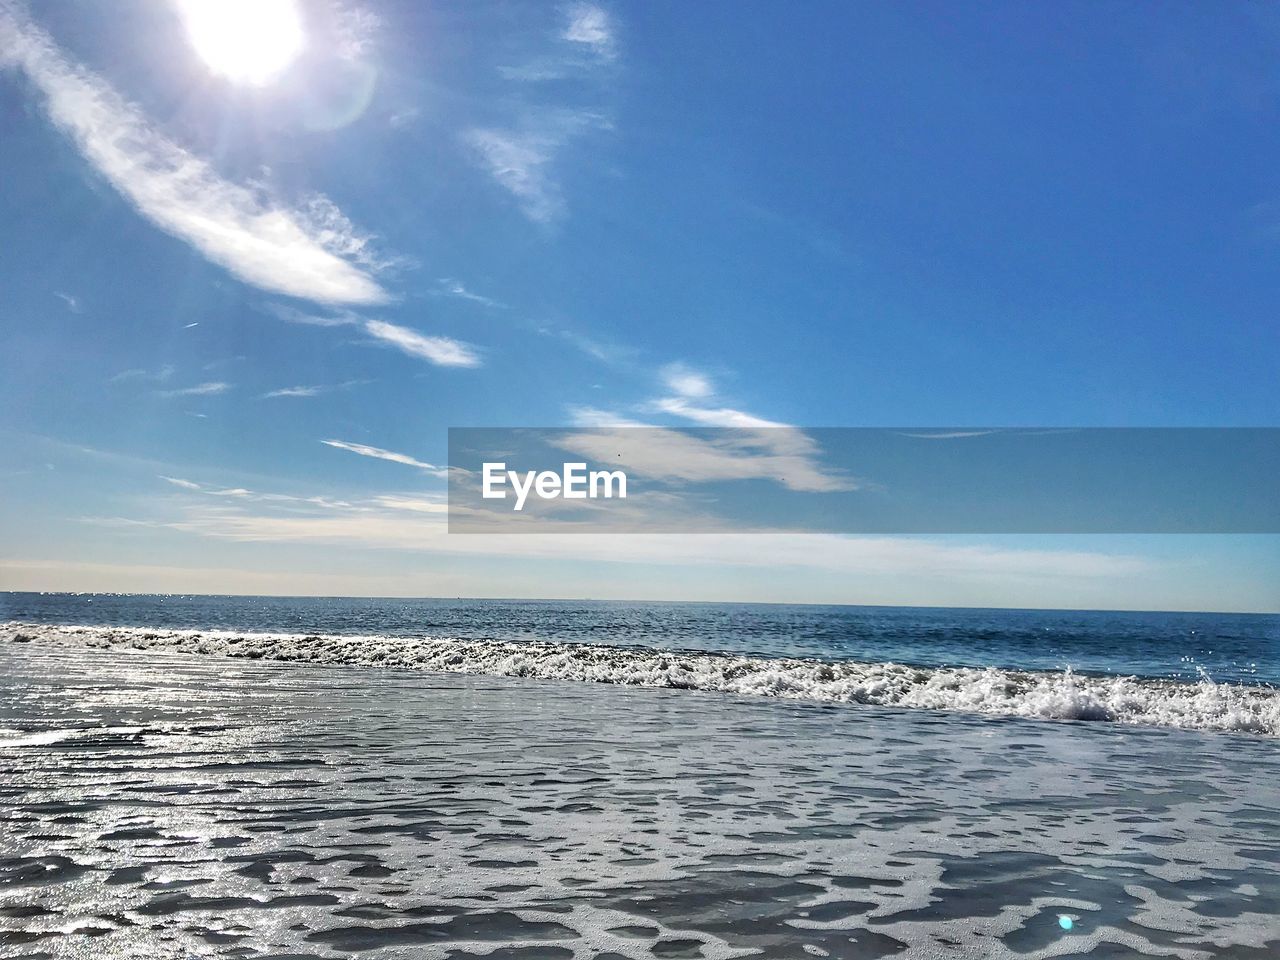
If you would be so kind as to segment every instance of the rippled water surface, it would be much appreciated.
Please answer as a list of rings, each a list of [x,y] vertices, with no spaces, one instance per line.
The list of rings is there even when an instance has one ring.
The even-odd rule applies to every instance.
[[[7,642],[0,653],[0,952],[7,957],[342,957],[400,958],[907,957],[1269,958],[1280,955],[1280,754],[1273,740],[1099,724],[1051,723],[575,683],[176,655],[170,652]]]

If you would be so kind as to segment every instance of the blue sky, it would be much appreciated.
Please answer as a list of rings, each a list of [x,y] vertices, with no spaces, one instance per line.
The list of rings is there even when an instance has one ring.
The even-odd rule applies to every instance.
[[[0,1],[0,281],[1,587],[419,595],[592,596],[1277,610],[1280,546],[1268,537],[624,538],[611,542],[443,537],[441,465],[449,426],[573,425],[608,418],[669,425],[1273,426],[1280,406],[1280,173],[1279,14],[1264,5],[1109,5],[1105,16],[1027,4],[679,5],[341,3],[257,4],[248,29],[229,2],[213,20],[184,2],[17,4]]]

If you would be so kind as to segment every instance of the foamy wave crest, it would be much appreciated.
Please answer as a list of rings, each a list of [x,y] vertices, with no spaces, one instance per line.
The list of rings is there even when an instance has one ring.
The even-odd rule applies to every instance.
[[[811,701],[959,711],[982,714],[1066,720],[1090,720],[1220,731],[1245,731],[1280,737],[1280,691],[1269,687],[1217,684],[1206,678],[1197,683],[1061,673],[951,667],[915,667],[892,663],[831,662],[574,644],[463,639],[184,631],[10,623],[0,626],[0,640],[8,642],[76,643],[99,648],[117,648],[325,664],[340,664],[707,691]]]

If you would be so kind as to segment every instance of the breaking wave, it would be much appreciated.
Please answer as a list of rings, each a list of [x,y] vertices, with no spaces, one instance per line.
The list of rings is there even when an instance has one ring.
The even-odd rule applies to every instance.
[[[1024,671],[761,657],[582,644],[446,638],[257,633],[7,623],[0,630],[3,642],[71,643],[90,646],[322,664],[340,664],[705,691],[809,701],[957,711],[979,714],[1051,719],[1099,721],[1217,731],[1242,731],[1280,737],[1280,689],[1215,683],[1206,676],[1196,683],[1129,677],[1097,677],[1064,672]]]

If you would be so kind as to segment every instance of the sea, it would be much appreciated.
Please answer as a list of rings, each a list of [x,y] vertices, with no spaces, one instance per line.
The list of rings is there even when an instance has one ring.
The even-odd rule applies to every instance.
[[[0,955],[7,957],[328,957],[610,960],[667,957],[1009,958],[1092,957],[1268,958],[1280,952],[1280,616],[1261,615],[612,602],[8,594],[0,596]]]

